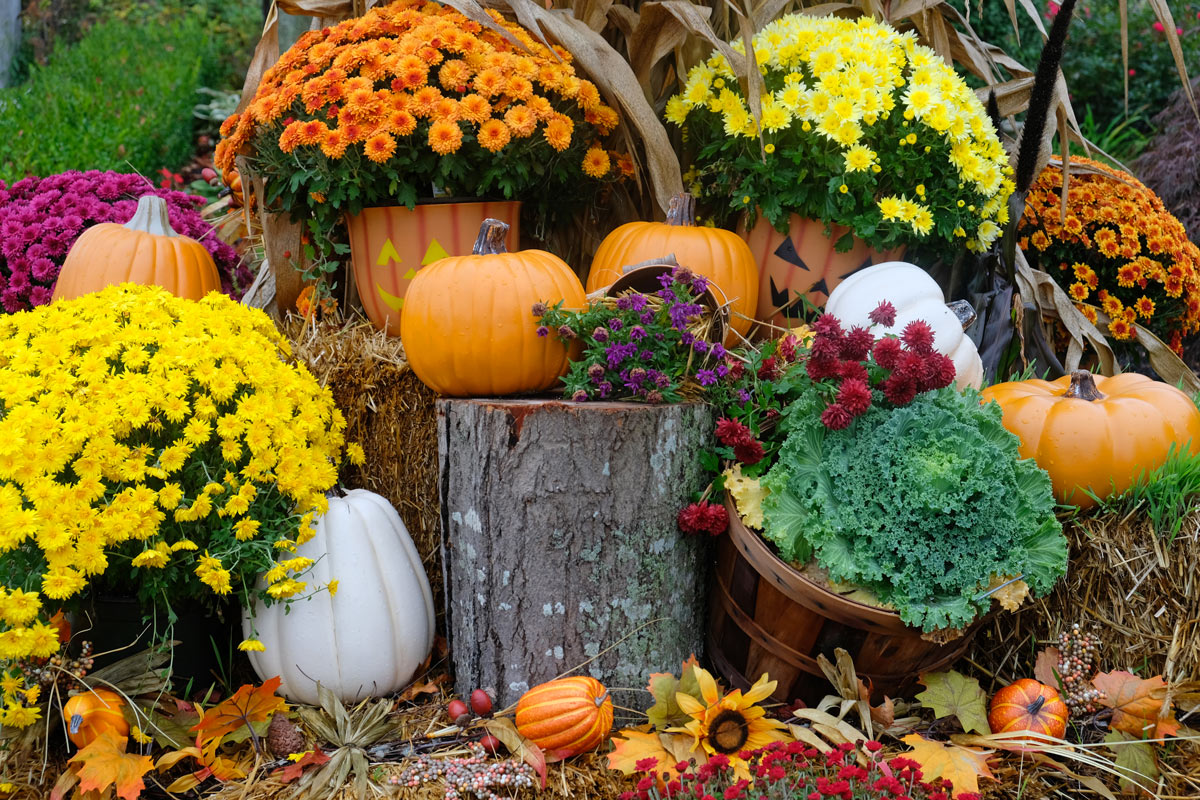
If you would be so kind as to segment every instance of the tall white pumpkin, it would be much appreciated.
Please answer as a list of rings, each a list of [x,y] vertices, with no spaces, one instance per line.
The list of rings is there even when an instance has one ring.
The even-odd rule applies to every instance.
[[[384,497],[365,490],[350,490],[344,498],[329,498],[329,511],[316,522],[314,538],[299,547],[296,554],[316,561],[305,577],[311,591],[288,605],[279,602],[267,607],[256,601],[253,618],[245,612],[242,625],[247,638],[256,633],[266,651],[249,653],[251,664],[261,678],[282,677],[281,694],[296,702],[318,705],[317,681],[344,702],[353,703],[370,696],[384,695],[404,688],[431,651],[435,633],[435,620],[431,590],[417,551],[398,513]],[[332,578],[339,581],[335,597],[323,589]]]
[[[946,306],[941,287],[923,268],[906,262],[887,262],[861,270],[840,283],[829,297],[824,310],[839,319],[846,329],[856,325],[871,326],[868,316],[883,300],[890,301],[896,310],[895,324],[890,327],[874,326],[872,330],[877,336],[887,334],[899,335],[911,321],[920,320],[927,322],[934,334],[934,348],[952,359],[956,369],[956,384],[959,389],[967,387],[981,388],[983,375],[981,359],[973,342],[965,335],[962,323],[952,310]]]

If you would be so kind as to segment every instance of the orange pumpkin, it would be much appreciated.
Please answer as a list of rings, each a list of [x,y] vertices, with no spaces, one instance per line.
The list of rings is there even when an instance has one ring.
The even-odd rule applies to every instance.
[[[410,367],[425,384],[444,396],[495,396],[542,391],[551,388],[568,369],[568,349],[554,336],[539,337],[532,307],[539,302],[552,305],[561,301],[566,308],[583,308],[587,301],[580,280],[564,262],[546,251],[534,250],[506,253],[504,241],[509,225],[490,218],[482,224],[472,255],[444,258],[417,273],[409,287],[401,315],[401,338]]]
[[[752,252],[744,240],[731,231],[695,225],[695,199],[685,193],[673,197],[665,222],[631,222],[618,227],[603,240],[593,259],[586,286],[589,293],[610,285],[623,274],[623,267],[673,254],[678,263],[711,280],[720,290],[718,299],[730,299],[732,331],[726,338],[726,344],[731,344],[747,333],[754,320],[759,288],[758,268]]]
[[[128,737],[129,726],[123,714],[124,701],[117,693],[106,689],[98,688],[70,697],[63,706],[63,716],[67,723],[69,740],[78,748],[84,748],[106,731],[112,732],[121,738]]]
[[[520,698],[517,705],[515,721],[518,732],[545,751],[567,757],[594,749],[606,739],[611,731],[613,722],[613,705],[607,689],[596,679],[584,676],[574,676],[554,680],[534,687]]]
[[[989,707],[988,722],[992,733],[1024,731],[1061,738],[1065,732],[1069,712],[1058,691],[1035,680],[1021,679],[997,692],[994,696]]]
[[[212,257],[199,241],[175,233],[170,227],[166,202],[160,197],[149,195],[140,198],[133,218],[125,224],[101,223],[84,231],[69,251],[60,272],[52,299],[71,299],[123,282],[161,286],[178,297],[199,300],[212,291],[220,291],[220,279]]]
[[[1003,410],[1003,425],[1021,439],[1020,456],[1032,459],[1050,475],[1056,499],[1088,509],[1096,504],[1083,488],[1102,498],[1125,491],[1142,473],[1155,469],[1165,461],[1172,445],[1200,453],[1200,411],[1186,394],[1171,385],[1132,373],[1106,378],[1079,371],[1054,381],[1034,380],[1002,383],[987,388],[982,394],[983,401],[996,400]]]

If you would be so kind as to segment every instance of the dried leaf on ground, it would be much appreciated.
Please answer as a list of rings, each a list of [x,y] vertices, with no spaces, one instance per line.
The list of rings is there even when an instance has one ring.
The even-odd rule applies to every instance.
[[[307,767],[324,765],[330,761],[330,757],[318,747],[304,754],[302,758],[272,773],[285,784],[298,780],[302,775]]]
[[[938,717],[956,716],[964,730],[986,734],[990,732],[987,720],[986,695],[976,679],[967,677],[955,671],[922,674],[919,681],[928,688],[915,696],[926,706],[931,708]]]
[[[994,778],[988,766],[988,756],[993,752],[928,740],[917,734],[910,734],[901,740],[914,749],[903,756],[920,763],[925,781],[939,777],[952,783],[956,797],[965,792],[977,793],[979,778]]]
[[[250,727],[253,723],[267,721],[275,712],[286,709],[286,701],[275,694],[281,683],[280,677],[276,676],[259,686],[243,685],[232,696],[204,713],[204,718],[191,729],[198,734],[197,740],[200,745],[219,739],[245,726]]]
[[[410,685],[402,691],[398,697],[398,701],[409,702],[414,702],[420,697],[424,695],[431,695],[435,697],[439,696],[441,691],[440,686],[447,680],[448,676],[444,673],[436,676],[431,680],[423,682],[416,682]]]
[[[1175,735],[1181,725],[1175,720],[1173,711],[1165,707],[1168,686],[1161,676],[1143,679],[1124,670],[1097,674],[1093,679],[1093,684],[1103,695],[1100,702],[1105,706],[1114,710],[1110,725],[1113,729],[1127,732],[1138,738],[1161,738]]]
[[[85,793],[93,790],[103,793],[110,787],[114,788],[116,795],[124,800],[136,800],[144,788],[143,776],[153,768],[153,762],[149,757],[125,752],[128,740],[110,731],[105,731],[91,743],[79,751],[70,761],[78,765],[79,791]]]
[[[1120,782],[1122,790],[1128,791],[1135,786],[1148,791],[1153,789],[1159,777],[1159,772],[1155,749],[1150,743],[1139,741],[1136,737],[1119,730],[1113,730],[1105,737],[1104,741],[1115,745],[1112,749],[1115,754],[1115,766],[1122,776]]]
[[[1060,649],[1052,646],[1043,649],[1038,654],[1034,668],[1034,679],[1046,685],[1061,688],[1061,684],[1058,673],[1058,666],[1061,655]]]

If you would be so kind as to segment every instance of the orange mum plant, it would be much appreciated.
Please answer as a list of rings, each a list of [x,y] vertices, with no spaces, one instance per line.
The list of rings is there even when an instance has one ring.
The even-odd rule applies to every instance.
[[[1100,310],[1108,319],[1108,331],[1116,341],[1133,339],[1140,324],[1181,353],[1182,337],[1200,329],[1200,249],[1188,240],[1184,227],[1164,206],[1160,198],[1131,175],[1084,158],[1072,157],[1073,167],[1067,193],[1065,217],[1061,212],[1062,169],[1048,166],[1031,187],[1019,228],[1019,243],[1032,264],[1058,278],[1083,314],[1095,324]]]
[[[575,75],[571,55],[560,47],[549,48],[521,27],[488,10],[495,27],[483,25],[446,6],[424,0],[399,0],[334,26],[304,34],[265,75],[249,107],[225,120],[216,154],[218,168],[230,169],[237,154],[247,155],[252,168],[266,180],[266,200],[297,218],[308,217],[313,234],[326,235],[343,215],[374,205],[414,205],[421,199],[444,193],[462,197],[501,197],[532,202],[546,221],[575,200],[586,201],[594,189],[634,172],[629,156],[605,149],[602,141],[620,122],[616,111],[603,103],[596,85]]]

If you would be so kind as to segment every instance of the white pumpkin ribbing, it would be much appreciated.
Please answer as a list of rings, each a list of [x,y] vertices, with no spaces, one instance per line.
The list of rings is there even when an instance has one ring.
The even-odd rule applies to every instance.
[[[297,553],[317,562],[302,579],[309,583],[309,591],[286,610],[281,602],[268,608],[257,602],[254,621],[246,614],[243,625],[247,638],[254,627],[267,650],[249,653],[252,665],[263,680],[278,675],[282,680],[281,693],[293,701],[317,704],[317,681],[346,703],[390,693],[406,686],[432,648],[435,626],[432,595],[419,555],[398,514],[385,498],[364,490],[352,490],[343,498],[330,498],[328,513],[316,522],[314,538],[299,547]],[[333,578],[339,581],[336,597],[321,589]]]
[[[837,317],[847,329],[856,325],[871,326],[868,316],[883,300],[890,301],[897,311],[894,325],[886,328],[876,325],[870,329],[877,336],[888,334],[900,335],[907,324],[915,320],[924,320],[934,332],[934,349],[952,358],[956,371],[955,384],[960,389],[968,387],[979,389],[982,384],[983,373],[981,359],[973,342],[964,332],[960,321],[946,305],[940,286],[923,268],[906,262],[887,262],[861,270],[843,281],[833,290],[825,307],[825,312]]]

